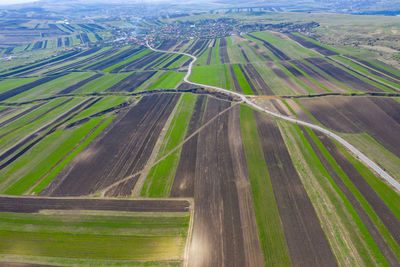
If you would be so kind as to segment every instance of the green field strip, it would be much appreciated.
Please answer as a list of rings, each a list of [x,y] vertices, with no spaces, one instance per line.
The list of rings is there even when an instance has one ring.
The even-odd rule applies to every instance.
[[[292,34],[302,38],[311,42],[315,44],[325,48],[331,51],[335,52],[339,54],[340,54],[344,53],[332,47],[325,44],[319,42],[314,39],[310,38],[295,32],[292,32]]]
[[[233,45],[226,49],[228,54],[229,60],[231,64],[246,63],[246,61],[238,45],[236,44],[237,45]]]
[[[36,80],[40,78],[36,77],[32,77],[34,78],[21,78],[5,79],[0,81],[0,93],[2,93],[11,89],[27,84]]]
[[[117,51],[111,54],[106,57],[102,58],[99,60],[86,65],[80,68],[81,69],[91,68],[90,67],[90,66],[94,65],[102,61],[109,59],[109,58],[117,55],[123,52],[129,48],[131,47],[129,46],[125,46],[123,47]],[[111,50],[111,47],[110,48]]]
[[[337,80],[317,67],[305,60],[302,60],[302,63],[306,64],[309,67],[318,73],[329,81],[352,93],[357,93],[360,91],[357,91],[352,88],[346,84],[343,83]]]
[[[332,166],[337,174],[338,174],[347,187],[359,202],[374,224],[382,236],[385,240],[387,244],[395,254],[400,261],[400,246],[396,243],[391,235],[387,229],[366,200],[344,172],[313,131],[306,127],[308,133],[316,144],[324,156]],[[378,259],[382,258],[381,253],[377,247],[374,249],[376,245],[372,239],[372,242],[368,242],[371,248],[375,252],[374,258]],[[383,263],[387,260],[383,258],[382,262]]]
[[[94,33],[90,32],[86,34],[88,35],[88,37],[91,43],[92,41],[93,43],[97,42],[97,38],[95,37]]]
[[[127,100],[129,101],[130,98],[125,96],[108,96],[104,98],[103,98],[90,107],[86,109],[79,113],[79,114],[69,121],[69,123],[73,123],[74,122],[85,118],[95,114],[96,113],[100,112],[105,110],[116,106]]]
[[[369,63],[379,69],[381,69],[391,73],[399,76],[400,75],[400,71],[396,68],[390,65],[388,65],[383,62],[376,59],[372,60],[368,60],[368,59],[363,58],[361,59]],[[400,57],[400,55],[399,55],[396,57]],[[360,63],[362,64],[361,61]]]
[[[39,98],[49,97],[72,85],[93,75],[93,72],[73,72],[71,73],[48,82],[35,87],[15,96],[10,98],[5,101],[7,102],[21,102],[28,101]]]
[[[296,83],[300,85],[307,93],[312,94],[316,92],[312,89],[310,87],[300,80],[288,70],[283,66],[277,62],[275,64],[287,75]]]
[[[197,66],[193,67],[191,76],[190,76],[189,80],[195,82],[204,84],[209,85],[216,86],[224,88],[231,90],[231,88],[227,86],[226,78],[224,74],[226,65],[209,65],[207,66]]]
[[[34,110],[15,120],[0,128],[0,135],[2,135],[19,127],[25,126],[26,128],[28,125],[29,122],[31,124],[36,122],[32,120],[36,117],[41,115],[57,105],[62,103],[62,102],[66,101],[67,98],[58,98],[45,104]],[[50,117],[53,115],[51,113],[55,111],[55,110],[49,112],[49,114],[44,115]],[[0,141],[2,138],[4,137],[0,137]]]
[[[54,257],[35,256],[19,255],[4,255],[0,254],[0,263],[15,263],[19,264],[23,263],[28,264],[34,264],[56,266],[80,266],[84,267],[101,266],[133,266],[146,267],[144,266],[153,267],[181,267],[183,263],[179,260],[157,261],[119,260],[112,260],[80,259],[76,258]]]
[[[147,176],[141,192],[141,196],[146,197],[169,197],[171,189],[175,176],[176,171],[180,158],[181,148],[178,149],[152,168]],[[198,97],[192,94],[183,94],[180,101],[176,112],[165,136],[162,144],[156,158],[158,160],[181,143],[184,140],[189,122],[192,115],[194,106]]]
[[[269,49],[265,47],[263,43],[259,40],[247,35],[244,36],[244,37],[249,40],[251,40],[258,44],[259,48],[268,56],[274,61],[279,61],[279,60]]]
[[[7,194],[16,195],[22,194],[27,190],[39,179],[44,175],[72,149],[102,118],[96,118],[77,128],[73,128],[66,130],[59,129],[45,138],[33,147],[32,149],[25,153],[18,159],[2,170],[0,172],[1,176],[7,177],[0,186],[0,192]]]
[[[173,89],[177,87],[177,86],[182,80],[186,73],[182,72],[178,72],[168,71],[166,73],[162,75],[159,79],[146,89],[148,90],[161,89]]]
[[[58,215],[2,213],[2,219],[11,222],[7,225],[30,225],[29,229],[0,229],[0,250],[5,254],[28,256],[58,257],[84,260],[91,259],[102,260],[157,261],[181,260],[185,242],[186,233],[189,222],[189,214],[174,217],[138,215],[114,216],[102,216]],[[131,228],[142,228],[143,234],[124,234],[124,227],[128,233]],[[63,225],[76,225],[75,229],[82,229],[82,232],[71,233],[68,226],[64,229]],[[48,226],[58,228],[58,231],[49,231]],[[91,229],[100,231],[91,233]],[[165,233],[156,232],[160,229]],[[85,228],[90,230],[85,232]]]
[[[216,64],[220,64],[219,48],[220,42],[220,38],[219,38],[217,39],[216,40],[214,46],[212,49],[212,53],[211,60],[210,64],[212,65]]]
[[[94,80],[93,80],[74,91],[75,95],[76,93],[81,94],[85,94],[97,92],[101,92],[106,90],[131,74],[133,73],[131,72],[125,72],[121,73],[106,73],[102,76]]]
[[[110,117],[104,120],[104,121],[99,118],[93,119],[93,123],[89,124],[92,125],[96,122],[101,121],[96,125],[92,127],[97,127],[85,140],[81,139],[80,143],[76,148],[76,146],[66,155],[54,165],[44,174],[41,177],[33,186],[34,186],[29,193],[38,194],[51,182],[62,169],[92,141],[114,118],[114,116],[110,116]]]
[[[276,95],[294,95],[295,93],[288,84],[281,79],[270,69],[262,62],[257,62],[253,63],[253,65],[256,69],[258,73],[262,76],[263,79],[271,89],[274,93]]]
[[[331,60],[326,60],[329,62],[333,65],[347,72],[361,80],[365,82],[373,85],[389,93],[393,93],[394,92],[392,88],[385,86],[367,78],[362,76],[359,74],[354,70],[350,70],[343,67],[336,63],[335,61]]]
[[[339,263],[343,263],[350,266],[376,266],[375,259],[385,260],[357,213],[350,202],[336,184],[327,171],[300,129],[299,126],[280,121],[279,123],[282,128],[282,132],[285,137],[285,142],[288,147],[292,160],[301,178],[303,184],[309,196],[321,222],[321,225],[330,243],[334,253]]]
[[[258,32],[252,33],[253,35],[263,39],[271,44],[286,54],[292,59],[299,59],[307,57],[320,57],[320,55],[311,50],[299,45],[291,40],[278,37],[271,33],[263,31],[264,32]]]
[[[357,170],[362,176],[381,198],[396,216],[400,221],[400,206],[396,204],[400,202],[400,195],[395,192],[391,187],[379,178],[369,169],[366,166],[353,156],[345,149],[335,141],[333,141],[339,149],[354,166]]]
[[[181,58],[177,60],[169,66],[168,65],[168,69],[173,69],[180,68],[185,62],[189,60],[189,57],[187,56],[182,56]],[[166,62],[165,66],[167,64]]]
[[[199,57],[198,58],[195,63],[197,65],[206,65],[208,57],[209,51],[212,48],[206,48],[206,49],[203,54]]]
[[[50,112],[44,116],[37,120],[31,123],[27,124],[15,131],[7,135],[0,139],[0,150],[4,151],[5,150],[26,136],[30,135],[30,134],[53,120],[82,101],[82,99],[73,99],[61,107]]]
[[[125,64],[129,63],[142,57],[150,53],[152,51],[149,49],[145,49],[145,50],[139,53],[134,55],[123,61],[119,62],[116,64],[102,70],[104,72],[110,72],[115,69]]]
[[[334,58],[332,59],[337,60],[354,69],[366,75],[367,76],[369,76],[374,79],[393,87],[400,89],[400,84],[387,80],[381,77],[369,72],[367,67],[360,66],[349,59],[343,57],[337,56],[333,56],[330,58]],[[382,85],[375,85],[378,86],[384,90],[387,91],[387,89],[382,88]],[[390,86],[388,89],[392,90],[391,89]]]
[[[231,36],[227,36],[226,39],[226,43],[228,48],[229,48],[233,45],[232,44]]]
[[[243,92],[243,94],[248,95],[254,95],[254,93],[251,88],[249,84],[241,70],[237,64],[232,64],[232,67],[234,71],[234,73],[238,81]]]
[[[332,91],[317,81],[306,73],[289,61],[287,61],[288,64],[297,70],[310,80],[326,91],[330,93],[332,92]]]
[[[291,262],[281,221],[268,171],[256,125],[252,109],[242,105],[240,108],[240,120],[243,145],[246,158],[251,186],[253,200],[260,241],[264,257],[264,262],[266,266],[291,266]]]

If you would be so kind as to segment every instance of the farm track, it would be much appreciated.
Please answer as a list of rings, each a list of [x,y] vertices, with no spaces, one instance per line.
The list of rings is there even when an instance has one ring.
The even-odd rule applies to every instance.
[[[297,124],[305,126],[323,133],[337,141],[347,149],[361,161],[361,162],[374,171],[383,179],[387,182],[399,192],[400,190],[400,184],[390,175],[356,148],[348,142],[338,135],[329,130],[314,124],[306,122],[286,116],[272,112],[259,106],[248,99],[243,95],[239,93],[230,91],[219,87],[206,85],[189,81],[189,78],[191,74],[193,65],[197,58],[194,56],[186,53],[165,51],[160,51],[158,52],[181,54],[186,55],[192,58],[192,60],[189,65],[188,71],[184,78],[184,82],[198,86],[209,88],[228,94],[241,99],[245,103],[254,108],[273,117],[278,118]],[[154,51],[156,49],[152,48],[147,42],[147,46]]]

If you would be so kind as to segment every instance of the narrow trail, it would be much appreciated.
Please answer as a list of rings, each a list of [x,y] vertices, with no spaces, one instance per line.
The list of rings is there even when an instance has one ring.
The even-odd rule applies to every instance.
[[[390,175],[355,147],[338,135],[324,128],[317,125],[292,118],[279,114],[263,108],[252,102],[244,95],[237,92],[232,91],[218,87],[192,82],[188,79],[191,75],[194,62],[197,60],[197,57],[187,53],[181,52],[176,52],[160,50],[154,48],[149,45],[148,41],[145,42],[148,48],[156,52],[179,54],[187,56],[193,59],[188,66],[188,70],[186,74],[183,79],[187,83],[212,89],[240,98],[242,102],[247,104],[252,107],[271,116],[288,121],[293,123],[311,128],[321,132],[327,135],[335,140],[341,144],[354,154],[356,157],[368,167],[376,172],[379,176],[385,180],[399,192],[400,192],[400,183],[398,182]]]

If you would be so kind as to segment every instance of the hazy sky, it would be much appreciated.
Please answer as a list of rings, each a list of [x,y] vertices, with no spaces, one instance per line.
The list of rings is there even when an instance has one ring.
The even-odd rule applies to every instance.
[[[32,2],[36,0],[0,0],[0,5],[4,5],[17,4],[21,3]]]

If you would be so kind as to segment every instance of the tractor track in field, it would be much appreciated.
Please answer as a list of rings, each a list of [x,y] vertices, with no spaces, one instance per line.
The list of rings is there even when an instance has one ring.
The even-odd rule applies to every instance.
[[[387,182],[399,192],[400,190],[400,183],[398,182],[389,174],[355,147],[338,135],[331,131],[320,126],[310,123],[279,114],[263,108],[259,106],[251,101],[243,94],[232,91],[218,87],[192,82],[188,79],[191,75],[193,65],[197,58],[196,56],[186,53],[182,52],[178,52],[166,51],[155,49],[149,45],[148,41],[146,41],[146,45],[152,50],[156,52],[172,53],[185,55],[190,57],[193,60],[189,63],[187,72],[183,79],[187,83],[197,86],[208,88],[212,89],[219,92],[233,96],[235,98],[239,98],[244,103],[256,109],[273,117],[281,119],[300,125],[305,126],[323,133],[340,143],[365,165],[374,171],[382,178]]]

